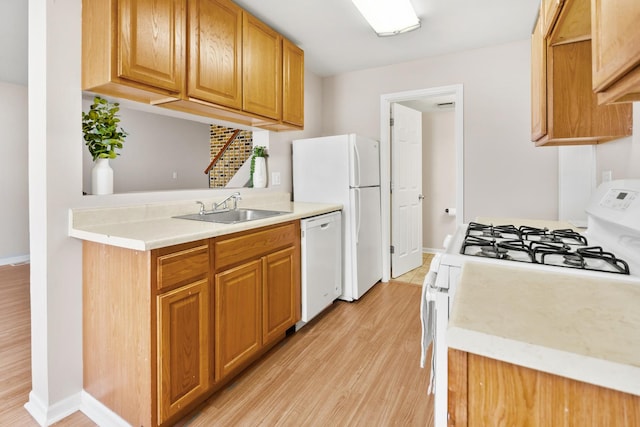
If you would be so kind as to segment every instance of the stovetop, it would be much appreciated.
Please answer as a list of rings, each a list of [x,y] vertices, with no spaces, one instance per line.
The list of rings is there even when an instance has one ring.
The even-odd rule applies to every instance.
[[[501,260],[553,266],[630,275],[628,263],[599,246],[589,244],[587,237],[571,229],[560,229],[552,230],[527,226],[502,225],[484,224],[472,222],[468,225],[460,251],[460,254]]]

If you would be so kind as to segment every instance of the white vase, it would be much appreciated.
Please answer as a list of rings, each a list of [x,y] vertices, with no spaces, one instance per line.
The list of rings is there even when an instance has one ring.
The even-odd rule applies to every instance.
[[[266,187],[267,183],[266,158],[262,157],[256,157],[254,165],[253,184],[253,188],[262,188]]]
[[[92,170],[92,194],[97,195],[113,194],[113,170],[109,164],[109,159],[97,159]]]

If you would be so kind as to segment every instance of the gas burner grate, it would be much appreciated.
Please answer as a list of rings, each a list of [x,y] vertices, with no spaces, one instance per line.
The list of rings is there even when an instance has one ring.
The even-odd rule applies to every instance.
[[[630,273],[629,266],[625,261],[614,256],[614,254],[603,250],[602,247],[596,246],[592,247],[581,248],[577,249],[577,253],[586,258],[599,260],[603,261],[607,263],[614,268],[617,273],[629,275]],[[585,269],[593,269],[586,266]]]
[[[586,237],[571,229],[560,229],[554,230],[525,226],[517,228],[512,225],[489,225],[471,222],[468,227],[460,250],[460,254],[503,260],[515,261],[560,267],[574,268],[595,271],[625,274],[629,275],[629,268],[626,262],[615,257],[612,253],[603,251],[601,247],[588,247]]]
[[[487,238],[508,238],[513,237],[520,238],[520,234],[517,228],[512,225],[501,225],[495,226],[491,224],[485,224],[470,222],[466,232],[466,236],[479,236]]]
[[[584,246],[588,245],[586,237],[576,231],[569,229],[550,230],[547,228],[540,228],[525,226],[521,226],[519,230],[523,239],[533,241],[548,243],[563,243],[573,245],[579,245]]]

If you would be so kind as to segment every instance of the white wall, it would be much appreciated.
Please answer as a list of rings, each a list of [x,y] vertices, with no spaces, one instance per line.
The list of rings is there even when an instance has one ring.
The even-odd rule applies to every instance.
[[[209,188],[209,177],[204,172],[210,161],[210,124],[143,112],[122,106],[118,114],[121,120],[120,125],[128,134],[118,157],[110,161],[110,165],[114,171],[114,193],[135,191],[151,191],[205,188]],[[88,149],[83,144],[83,191],[91,194],[91,169],[94,165]],[[83,111],[88,111],[93,101],[93,97],[85,97],[82,104]],[[173,172],[177,172],[177,179],[173,179]],[[117,101],[107,97],[111,101]]]
[[[530,138],[530,45],[528,40],[378,68],[342,74],[325,79],[323,113],[326,133],[356,132],[379,138],[379,121],[380,95],[463,83],[464,95],[465,222],[479,216],[510,216],[530,218],[554,219],[557,215],[557,148],[535,148]]]
[[[305,121],[304,130],[300,131],[274,132],[269,132],[269,156],[267,160],[268,176],[268,186],[275,190],[292,192],[292,141],[296,139],[309,138],[322,135],[322,123],[321,119],[323,98],[322,95],[322,79],[308,70],[305,70],[305,100],[304,104],[305,112]],[[274,186],[271,181],[271,172],[280,172],[281,178],[281,182],[280,186]]]
[[[445,214],[445,208],[456,208],[456,176],[455,113],[453,109],[448,111],[439,111],[423,113],[422,118],[422,132],[423,142],[422,153],[423,159],[422,163],[423,193],[425,197],[423,201],[423,248],[434,249],[440,249],[446,235],[454,233],[456,226],[456,217]]]
[[[0,199],[3,207],[0,211],[0,265],[28,260],[29,248],[28,212],[29,208],[28,197],[28,174],[27,163],[28,149],[27,106],[28,94],[27,87],[20,85],[0,82],[0,128],[3,134],[0,145]]]
[[[634,134],[630,137],[625,138],[601,144],[596,146],[596,179],[599,184],[602,180],[602,172],[611,170],[613,179],[618,179],[631,178],[640,179],[640,102],[635,102],[633,105]]]

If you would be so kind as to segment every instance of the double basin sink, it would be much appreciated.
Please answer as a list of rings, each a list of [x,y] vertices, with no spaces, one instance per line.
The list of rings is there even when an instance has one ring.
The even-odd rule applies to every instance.
[[[216,211],[211,211],[200,214],[200,213],[175,216],[175,218],[209,222],[217,223],[230,224],[240,223],[255,220],[263,219],[285,214],[290,212],[266,210],[242,208],[233,209]]]

